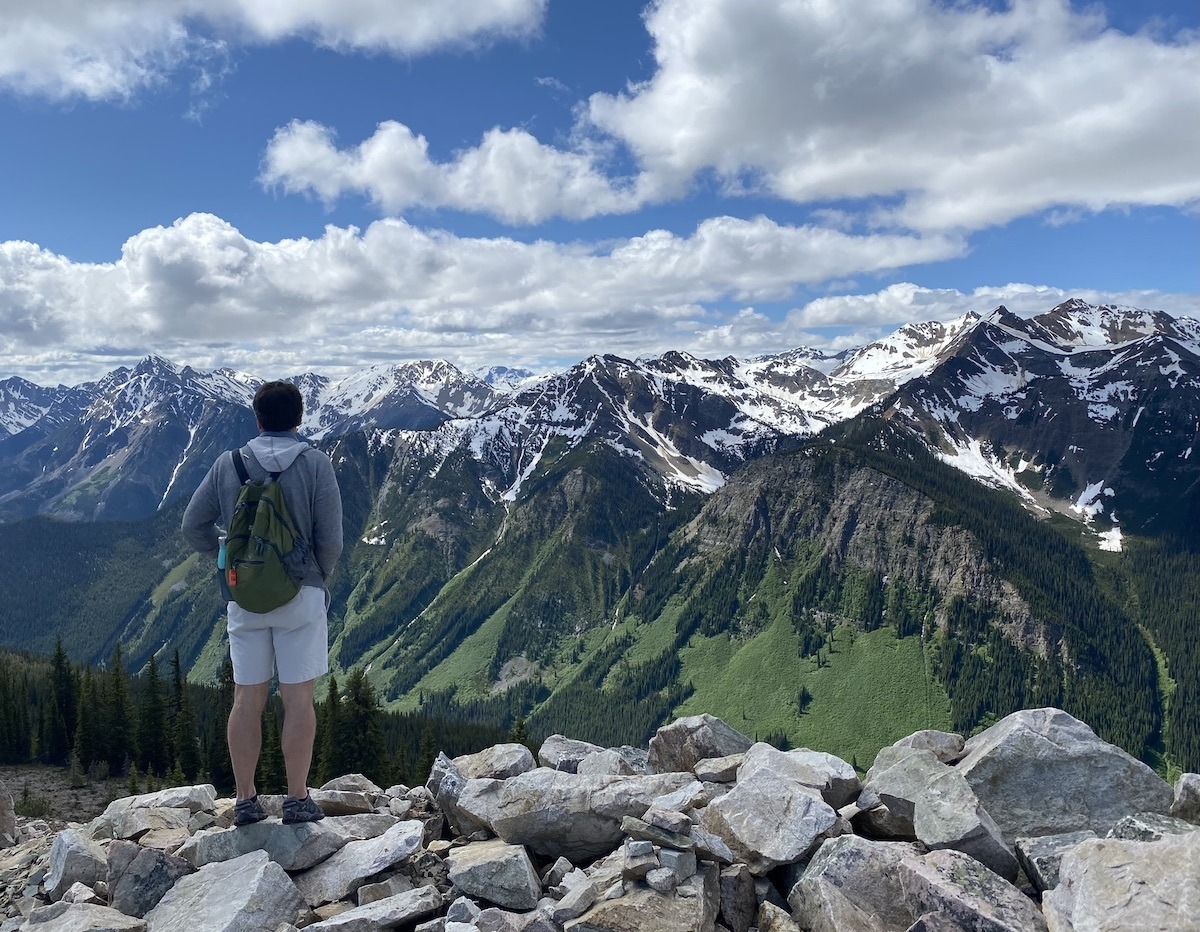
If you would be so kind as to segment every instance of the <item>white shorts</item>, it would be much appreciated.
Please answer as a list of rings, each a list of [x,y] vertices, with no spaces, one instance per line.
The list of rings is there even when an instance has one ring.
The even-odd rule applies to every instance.
[[[235,684],[252,685],[269,682],[278,666],[279,682],[289,684],[300,683],[317,678],[328,671],[328,638],[325,593],[321,587],[304,586],[291,601],[269,612],[260,614],[247,611],[232,601],[228,603],[228,631]]]

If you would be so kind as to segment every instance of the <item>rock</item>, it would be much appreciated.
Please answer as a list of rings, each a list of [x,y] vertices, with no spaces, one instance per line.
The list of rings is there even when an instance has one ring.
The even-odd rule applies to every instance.
[[[369,813],[374,812],[374,802],[365,793],[336,790],[311,790],[309,794],[327,816],[342,816]]]
[[[851,834],[825,841],[811,859],[790,891],[787,900],[797,921],[810,932],[841,932],[848,929],[857,932],[886,932],[893,929],[903,929],[913,922],[914,915],[904,902],[899,870],[900,864],[907,859],[919,857],[922,850],[909,843],[874,841]]]
[[[921,857],[906,859],[900,862],[899,873],[905,901],[915,917],[934,912],[956,922],[960,928],[992,932],[1045,932],[1046,923],[1033,903],[999,876],[968,855],[957,850],[937,850]]]
[[[641,816],[655,798],[677,789],[689,779],[685,774],[616,777],[591,777],[539,768],[505,781],[490,781],[475,793],[476,781],[470,782],[458,801],[461,810],[491,828],[493,832],[508,843],[524,845],[546,858],[565,857],[577,864],[607,854],[617,846],[622,836],[621,821],[626,816]]]
[[[1200,826],[1200,774],[1194,773],[1183,773],[1176,782],[1174,789],[1173,800],[1169,815]]]
[[[850,802],[859,794],[860,782],[852,766],[834,755],[803,749],[783,752],[764,742],[752,746],[746,754],[736,776],[739,782],[763,770],[817,790],[829,805],[836,809]]]
[[[632,840],[625,845],[621,869],[621,875],[623,879],[632,881],[644,879],[651,870],[659,869],[660,864],[652,843],[644,840]]]
[[[689,834],[693,824],[689,816],[674,810],[664,809],[653,805],[642,815],[642,821],[650,825],[668,832],[680,835],[685,835]]]
[[[905,747],[930,751],[943,763],[951,764],[960,759],[964,751],[965,741],[962,735],[935,730],[922,730],[896,741],[891,747]]]
[[[574,866],[569,860],[560,857],[548,868],[543,876],[543,882],[544,886],[551,887],[556,886],[562,882],[564,878],[574,870]]]
[[[194,872],[196,868],[186,860],[156,850],[143,848],[133,842],[115,841],[107,848],[107,875],[110,905],[127,915],[142,918],[155,907],[180,878]]]
[[[625,757],[616,749],[606,749],[589,754],[578,763],[576,771],[579,775],[596,776],[612,775],[619,776],[633,775],[637,772]]]
[[[385,795],[385,791],[363,774],[355,773],[337,777],[329,781],[320,788],[321,791],[335,791],[357,793],[372,797],[377,797]]]
[[[93,820],[81,833],[94,840],[113,838],[117,824],[128,810],[141,808],[152,809],[186,809],[193,814],[201,812],[214,813],[217,802],[216,789],[210,784],[182,787],[174,787],[151,793],[118,799],[109,804],[104,813]]]
[[[738,770],[745,758],[744,752],[717,758],[706,758],[697,762],[693,768],[694,773],[700,782],[713,783],[731,783],[736,781]]]
[[[689,835],[679,833],[663,829],[631,816],[626,816],[621,823],[621,830],[623,834],[635,839],[645,840],[657,845],[670,847],[680,850],[691,850],[695,845]]]
[[[674,772],[690,772],[699,760],[724,757],[747,751],[754,743],[713,715],[703,714],[679,719],[658,729],[649,746],[649,761],[652,771],[660,774]]]
[[[279,865],[271,861],[265,852],[255,851],[233,860],[208,864],[197,872],[181,878],[145,917],[152,932],[193,932],[202,928],[206,932],[260,932],[295,919],[304,902],[292,881]]]
[[[357,892],[357,901],[360,906],[367,905],[376,901],[408,892],[415,888],[413,883],[406,875],[398,874],[380,882],[361,886]]]
[[[674,792],[666,794],[654,800],[653,805],[657,808],[686,812],[702,808],[729,791],[729,787],[722,784],[705,783],[697,780],[693,780]]]
[[[0,849],[15,844],[17,837],[17,830],[14,798],[4,785],[0,782]]]
[[[108,905],[106,901],[101,899],[92,888],[82,883],[74,883],[63,896],[61,901],[70,904],[78,903],[83,904]]]
[[[764,770],[738,782],[728,794],[714,801],[701,811],[701,827],[722,838],[737,859],[746,863],[754,874],[761,876],[776,867],[797,861],[807,852],[819,835],[834,825],[837,814],[813,791]]]
[[[198,867],[214,862],[231,860],[255,850],[264,850],[270,859],[287,871],[306,870],[326,859],[346,845],[348,838],[329,823],[331,819],[316,822],[285,825],[273,819],[268,820],[236,828],[203,831],[193,836],[179,848],[176,854]]]
[[[636,887],[618,898],[600,901],[581,917],[564,923],[565,932],[712,932],[716,921],[719,893],[714,870],[696,876],[681,884],[674,896],[665,896],[647,887]]]
[[[1121,818],[1109,833],[1107,837],[1127,840],[1148,841],[1156,841],[1167,835],[1178,835],[1200,830],[1194,825],[1186,821],[1157,813],[1141,813]]]
[[[305,927],[313,932],[373,932],[382,929],[395,929],[437,911],[442,906],[442,897],[435,887],[425,886],[347,910],[334,917]]]
[[[765,902],[760,905],[758,916],[758,925],[760,932],[801,932],[800,927],[796,924],[785,910],[769,902]]]
[[[348,841],[361,840],[378,837],[403,820],[389,813],[372,812],[363,814],[332,817],[328,817],[319,823],[337,832]]]
[[[329,858],[300,875],[296,880],[296,886],[307,903],[311,906],[346,899],[370,878],[410,857],[420,848],[423,836],[423,826],[420,821],[412,820],[399,823],[377,838],[348,843]]]
[[[113,837],[119,839],[136,840],[150,831],[167,830],[182,830],[186,834],[192,814],[188,808],[132,807],[123,812],[114,822]]]
[[[753,876],[744,864],[734,864],[721,870],[719,876],[720,898],[720,918],[732,932],[747,932],[755,918],[758,905]]]
[[[589,755],[606,750],[591,743],[568,738],[561,735],[552,735],[544,741],[538,753],[538,761],[542,767],[573,773],[577,772],[578,764]]]
[[[486,900],[499,906],[516,910],[531,910],[536,906],[541,893],[539,878],[524,848],[518,845],[510,845],[498,839],[469,845],[453,850],[448,857],[450,882],[461,892],[469,896]]]
[[[694,825],[691,830],[690,835],[699,857],[716,862],[721,865],[730,865],[734,863],[735,857],[728,844],[720,836],[706,830],[698,825]]]
[[[955,769],[940,762],[931,751],[891,747],[881,750],[866,778],[858,802],[859,806],[885,805],[889,819],[883,820],[869,810],[860,821],[887,837],[917,839],[933,850],[948,848],[965,852],[1010,881],[1017,878],[1018,866],[1015,856],[1006,844],[1000,830],[982,806],[967,780]]]
[[[1120,749],[1103,741],[1085,724],[1063,711],[1051,708],[1015,712],[967,741],[964,756],[955,767],[966,777],[980,801],[1006,838],[1045,836],[1088,829],[1105,835],[1121,817],[1143,811],[1168,812],[1172,802],[1172,788],[1146,765]]]
[[[663,868],[671,870],[675,874],[677,882],[681,882],[696,874],[698,867],[698,862],[694,851],[680,851],[667,848],[661,848],[658,854],[660,863]]]
[[[1026,876],[1037,891],[1043,892],[1058,885],[1061,859],[1069,851],[1085,840],[1097,837],[1093,831],[1067,833],[1037,838],[1018,839],[1015,847],[1019,863]]]
[[[453,764],[466,779],[476,778],[506,779],[534,769],[537,765],[530,750],[523,745],[513,743],[496,745],[478,753],[458,757],[453,760]]]
[[[962,927],[950,918],[938,913],[927,913],[918,918],[905,932],[962,932]]]
[[[583,915],[597,901],[598,891],[591,881],[576,887],[567,892],[550,910],[548,915],[551,920],[559,925]]]
[[[1200,831],[1180,835],[1170,835],[1152,843],[1114,839],[1089,839],[1072,849],[1062,859],[1059,884],[1043,895],[1043,910],[1051,932],[1077,932],[1115,929],[1179,930],[1200,928]]]
[[[104,879],[107,868],[107,858],[103,849],[93,841],[85,837],[77,830],[68,828],[58,834],[50,851],[49,872],[45,879],[46,893],[52,901],[57,901],[77,881],[90,886],[99,880]]]
[[[476,831],[489,828],[487,823],[472,817],[460,809],[459,801],[468,783],[468,779],[444,753],[439,752],[432,767],[425,787],[445,816],[453,831],[460,836],[468,836]],[[497,781],[482,780],[473,787],[473,792],[498,786]]]
[[[141,919],[127,916],[114,909],[102,905],[75,903],[67,903],[65,901],[32,910],[26,923],[20,929],[38,932],[43,929],[47,932],[145,932],[148,924]]]
[[[659,867],[646,872],[645,880],[651,889],[664,894],[672,892],[676,887],[679,881],[674,872],[667,868]]]
[[[472,922],[479,916],[482,911],[479,906],[467,897],[460,895],[450,906],[446,915],[447,921],[462,922]]]

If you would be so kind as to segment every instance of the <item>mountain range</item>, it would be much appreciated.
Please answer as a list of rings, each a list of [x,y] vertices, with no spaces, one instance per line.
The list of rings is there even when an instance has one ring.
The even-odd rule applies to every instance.
[[[709,710],[788,741],[818,744],[869,759],[873,745],[931,724],[969,729],[1030,702],[1063,705],[1136,753],[1200,760],[1200,736],[1179,721],[1200,697],[1200,661],[1191,650],[1185,586],[1163,597],[1162,574],[1193,555],[1200,500],[1200,322],[1156,312],[1070,301],[1030,319],[999,309],[945,323],[912,324],[870,345],[833,354],[803,348],[751,359],[702,359],[678,351],[634,360],[601,354],[544,376],[501,368],[469,374],[442,360],[373,367],[336,379],[310,373],[293,377],[307,401],[302,433],[332,455],[346,502],[347,557],[330,585],[333,670],[365,669],[390,704],[502,722],[526,715],[533,727],[633,743],[675,713]],[[88,385],[44,388],[16,378],[0,382],[0,552],[17,569],[66,549],[85,570],[50,594],[17,572],[0,619],[0,644],[47,651],[65,631],[76,659],[102,660],[119,640],[135,664],[178,646],[194,679],[214,679],[224,647],[211,571],[183,552],[175,534],[180,507],[216,456],[255,432],[249,402],[259,379],[229,370],[204,373],[153,356]]]

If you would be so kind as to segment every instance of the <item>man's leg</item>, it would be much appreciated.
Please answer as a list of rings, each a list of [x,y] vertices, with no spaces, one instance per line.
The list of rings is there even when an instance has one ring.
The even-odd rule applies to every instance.
[[[280,683],[279,689],[284,709],[284,719],[281,742],[288,784],[288,796],[303,800],[308,794],[308,778],[311,765],[316,728],[316,716],[314,702],[314,679],[298,683]]]
[[[237,800],[246,800],[256,795],[255,773],[261,749],[261,720],[269,689],[269,681],[251,685],[235,684],[233,706],[228,720],[227,740],[236,782]]]

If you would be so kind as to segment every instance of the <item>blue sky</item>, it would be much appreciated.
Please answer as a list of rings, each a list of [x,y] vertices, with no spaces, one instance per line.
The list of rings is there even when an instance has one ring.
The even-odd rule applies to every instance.
[[[1176,0],[1069,5],[1058,0],[941,4],[920,0],[661,0],[656,4],[554,0],[125,0],[44,0],[0,13],[0,228],[0,374],[76,383],[152,351],[200,367],[231,365],[267,376],[314,369],[332,373],[379,361],[441,356],[468,367],[491,363],[555,366],[601,350],[631,355],[680,348],[715,356],[859,342],[910,320],[947,318],[1004,304],[1032,314],[1071,296],[1200,314],[1200,7]]]

